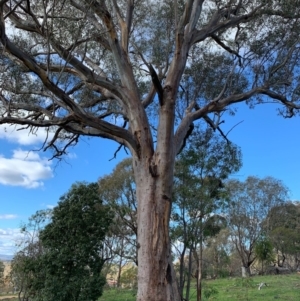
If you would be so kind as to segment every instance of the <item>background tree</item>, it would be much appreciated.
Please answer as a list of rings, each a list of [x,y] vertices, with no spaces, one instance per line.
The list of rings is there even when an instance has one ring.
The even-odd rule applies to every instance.
[[[112,215],[108,207],[103,205],[99,196],[97,183],[86,184],[82,183],[72,184],[71,188],[67,193],[61,197],[57,207],[53,209],[51,221],[41,232],[40,238],[46,251],[45,255],[41,259],[41,263],[47,270],[44,286],[42,290],[44,300],[59,300],[63,301],[72,300],[80,301],[87,300],[96,300],[101,296],[103,287],[105,280],[101,274],[101,270],[105,259],[102,255],[103,241],[109,226],[112,220]]]
[[[231,238],[241,259],[242,265],[249,274],[250,272],[250,267],[256,258],[254,250],[256,242],[257,242],[263,232],[263,221],[267,216],[272,207],[282,204],[287,199],[288,193],[287,189],[282,182],[271,177],[267,177],[262,179],[253,176],[248,178],[243,182],[235,180],[230,180],[228,183],[228,187],[231,200],[228,212],[228,222],[231,232]]]
[[[110,226],[109,232],[106,236],[105,243],[106,247],[111,251],[111,257],[110,264],[116,265],[118,266],[117,279],[117,286],[119,286],[123,266],[130,262],[137,264],[137,207],[136,192],[131,158],[127,158],[117,165],[111,174],[102,177],[98,180],[100,197],[103,201],[110,209],[114,214],[114,219]]]
[[[289,260],[291,268],[297,269],[300,263],[299,261],[300,247],[300,208],[299,203],[286,202],[286,203],[274,207],[269,211],[267,216],[263,224],[266,232],[276,251],[277,259],[277,265],[282,267],[285,263],[285,262],[288,257],[293,257],[293,260]]]
[[[208,238],[205,243],[205,247],[203,253],[203,272],[205,276],[211,278],[211,279],[227,277],[232,274],[231,267],[231,257],[233,254],[234,249],[230,243],[229,235],[230,235],[228,228],[227,227],[223,229],[216,235]]]
[[[175,243],[175,247],[180,242],[178,250],[179,252],[179,280],[180,294],[183,295],[185,283],[187,279],[186,294],[185,299],[189,300],[190,283],[192,271],[192,259],[196,264],[197,290],[198,300],[201,300],[202,257],[203,242],[209,237],[216,235],[224,226],[225,218],[221,216],[221,208],[225,206],[227,201],[225,187],[222,182],[232,173],[238,171],[241,165],[241,154],[239,148],[229,142],[209,128],[206,128],[204,134],[199,134],[199,129],[194,131],[190,138],[187,148],[183,150],[179,157],[175,167],[174,202],[172,218],[171,236]],[[187,251],[189,251],[189,259],[186,260]],[[186,264],[189,268],[185,271]]]
[[[78,142],[80,135],[112,139],[130,150],[132,156],[138,204],[137,220],[138,228],[138,291],[137,300],[174,301],[180,300],[173,271],[169,234],[169,220],[172,202],[173,169],[176,155],[180,150],[194,123],[201,118],[217,129],[222,125],[222,113],[233,104],[246,101],[252,105],[272,101],[281,105],[281,114],[287,117],[294,116],[299,110],[299,0],[272,0],[268,1],[230,0],[141,1],[69,0],[64,1],[44,0],[1,0],[0,5],[0,41],[1,45],[0,76],[0,124],[18,124],[34,132],[40,127],[48,129],[48,139],[43,146],[54,150],[54,158],[65,154],[68,147]]]
[[[254,249],[254,252],[257,259],[261,262],[262,266],[261,274],[262,273],[263,275],[264,271],[264,263],[266,263],[266,264],[274,262],[274,258],[273,246],[270,240],[266,236],[262,234],[260,238],[256,241]]]
[[[4,283],[4,268],[5,268],[4,264],[0,259],[0,285],[1,287]]]
[[[12,268],[13,275],[19,285],[22,290],[23,300],[56,300],[64,301],[69,300],[81,301],[86,300],[96,300],[101,296],[105,278],[100,274],[105,259],[102,254],[103,242],[105,235],[112,220],[112,214],[107,206],[103,205],[99,196],[97,183],[85,184],[76,182],[66,194],[61,197],[57,207],[53,209],[50,222],[39,233],[38,240],[30,243],[14,257]],[[42,250],[37,253],[37,246]]]
[[[42,298],[41,293],[39,289],[44,281],[46,271],[38,262],[39,258],[43,255],[45,251],[39,236],[40,232],[51,219],[52,210],[50,209],[38,211],[28,219],[30,220],[21,226],[21,233],[23,234],[23,238],[18,245],[20,249],[14,256],[11,265],[10,279],[18,295],[19,301],[26,301],[35,298]],[[34,267],[38,265],[38,269]]]

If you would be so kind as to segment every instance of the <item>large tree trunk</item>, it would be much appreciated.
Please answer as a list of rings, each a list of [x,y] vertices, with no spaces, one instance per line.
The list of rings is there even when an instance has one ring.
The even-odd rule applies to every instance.
[[[169,224],[171,205],[171,200],[173,169],[173,159],[171,154],[168,159],[161,157],[162,153],[157,153],[148,159],[133,157],[133,164],[135,175],[138,205],[138,234],[137,238],[138,254],[138,286],[137,301],[178,301],[182,298],[180,298],[174,270],[171,255],[171,248],[169,236]]]

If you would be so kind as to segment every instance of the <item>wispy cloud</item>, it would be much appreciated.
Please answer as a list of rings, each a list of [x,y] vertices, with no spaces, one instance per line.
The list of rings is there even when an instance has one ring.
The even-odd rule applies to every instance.
[[[42,180],[44,180],[52,177],[53,175],[51,167],[51,163],[46,159],[40,157],[38,153],[33,152],[29,152],[19,149],[13,151],[13,154],[11,158],[6,158],[0,155],[0,184],[14,186],[19,186],[29,188],[36,188],[44,185],[43,184]]]
[[[17,217],[17,215],[13,214],[3,214],[5,215],[0,215],[0,221],[2,219],[3,220],[16,219]]]
[[[56,206],[54,205],[46,205],[46,208],[48,209],[52,209]]]
[[[77,157],[76,153],[72,152],[69,152],[67,155],[68,158],[71,159],[77,159]]]
[[[0,125],[0,139],[5,139],[8,141],[16,143],[22,145],[39,145],[44,142],[47,137],[47,133],[46,129],[42,128],[43,129],[39,129],[33,133],[28,129],[22,129],[22,125],[12,125],[2,124],[4,125]],[[50,138],[53,134],[54,133],[50,133]]]

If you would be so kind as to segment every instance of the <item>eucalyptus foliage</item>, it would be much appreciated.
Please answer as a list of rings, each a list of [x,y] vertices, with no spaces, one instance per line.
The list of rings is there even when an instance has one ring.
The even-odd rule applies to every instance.
[[[273,207],[283,205],[288,197],[288,189],[281,181],[272,177],[266,177],[261,179],[250,175],[245,181],[231,180],[227,183],[229,189],[231,201],[228,213],[228,223],[231,230],[231,238],[238,252],[243,265],[249,272],[251,264],[253,263],[256,258],[255,249],[256,244],[264,233],[263,223],[269,212]]]

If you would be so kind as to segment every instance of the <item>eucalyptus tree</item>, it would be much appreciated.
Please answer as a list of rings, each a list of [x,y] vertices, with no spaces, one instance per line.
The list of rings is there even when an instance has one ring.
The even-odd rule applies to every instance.
[[[273,250],[273,246],[269,238],[262,234],[260,238],[257,240],[255,244],[254,251],[256,258],[260,261],[262,266],[261,271],[262,275],[264,272],[264,263],[269,264],[273,262],[274,262],[275,258]]]
[[[179,290],[181,295],[186,292],[185,300],[189,300],[192,260],[195,261],[197,282],[197,300],[201,300],[202,264],[203,245],[204,241],[210,237],[215,236],[226,224],[222,208],[226,207],[228,199],[225,185],[223,183],[231,174],[238,171],[241,166],[241,153],[239,148],[216,133],[210,128],[202,129],[202,136],[199,129],[195,130],[190,137],[187,147],[181,152],[175,165],[173,197],[174,203],[171,218],[171,236],[174,240],[175,246],[179,244],[179,259],[180,265]],[[184,271],[186,263],[188,265],[186,290],[184,290],[185,282],[185,273]],[[185,260],[189,252],[188,260]]]
[[[245,101],[255,104],[273,101],[281,106],[281,114],[289,118],[299,111],[299,0],[174,0],[138,0],[111,0],[68,0],[64,1],[46,0],[0,0],[0,43],[1,47],[0,76],[1,95],[0,124],[17,124],[34,132],[39,128],[47,128],[49,135],[42,148],[54,150],[54,157],[58,157],[67,152],[68,147],[77,143],[81,135],[111,139],[128,149],[132,155],[138,202],[138,289],[137,300],[179,300],[172,262],[168,228],[172,201],[173,169],[176,155],[184,145],[185,138],[192,129],[192,123],[202,118],[217,130],[223,121],[221,115],[230,105]]]
[[[137,259],[137,207],[136,192],[132,164],[132,160],[128,158],[125,159],[117,165],[111,174],[103,176],[98,180],[99,190],[99,194],[104,204],[107,205],[114,214],[114,219],[105,238],[105,246],[111,254],[111,260],[106,264],[111,265],[113,262],[113,267],[118,266],[117,284],[119,287],[122,271],[122,267],[129,262],[138,264]]]
[[[273,207],[269,212],[263,223],[264,229],[275,249],[277,257],[277,265],[282,267],[285,263],[286,259],[293,259],[289,261],[295,263],[294,268],[298,268],[300,264],[300,203],[287,202],[286,203]]]
[[[230,236],[239,255],[242,265],[249,274],[250,272],[250,267],[256,258],[255,245],[260,242],[261,237],[264,233],[264,221],[270,211],[273,207],[282,205],[287,200],[288,194],[288,190],[284,184],[279,180],[272,177],[260,178],[250,176],[243,182],[236,180],[230,180],[227,184],[229,191],[231,202],[228,211],[228,225],[230,229]]]

